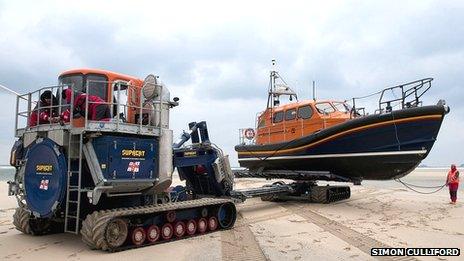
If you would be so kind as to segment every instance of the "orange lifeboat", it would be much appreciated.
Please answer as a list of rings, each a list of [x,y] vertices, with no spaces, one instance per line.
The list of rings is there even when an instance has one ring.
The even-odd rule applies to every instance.
[[[255,129],[246,129],[247,134],[235,148],[240,165],[252,171],[259,171],[262,178],[264,172],[272,173],[289,172],[295,173],[313,171],[322,171],[335,175],[341,180],[357,182],[367,179],[374,180],[382,180],[402,177],[412,171],[429,153],[435,141],[445,115],[449,112],[449,108],[442,99],[435,105],[423,106],[420,98],[431,86],[432,78],[427,78],[387,88],[375,93],[379,95],[378,107],[374,113],[366,115],[354,106],[358,98],[352,98],[352,106],[345,101],[327,100],[311,100],[299,101],[297,95],[282,79],[277,71],[273,70],[270,75],[267,108],[257,116]],[[386,99],[388,92],[399,91],[401,96],[393,99]],[[288,96],[291,103],[280,105],[281,96]]]

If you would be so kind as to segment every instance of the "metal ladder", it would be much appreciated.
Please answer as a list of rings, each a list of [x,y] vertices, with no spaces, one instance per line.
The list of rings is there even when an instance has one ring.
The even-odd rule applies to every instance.
[[[81,185],[82,177],[82,160],[83,138],[83,131],[78,134],[74,134],[70,133],[69,139],[68,150],[68,168],[66,197],[65,220],[65,224],[64,231],[69,233],[78,234],[79,232],[80,218],[80,214],[81,192],[85,191],[83,190]],[[79,160],[77,166],[76,164],[75,159]]]

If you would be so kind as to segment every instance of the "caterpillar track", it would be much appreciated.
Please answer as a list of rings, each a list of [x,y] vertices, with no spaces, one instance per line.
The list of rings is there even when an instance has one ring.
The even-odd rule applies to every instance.
[[[96,211],[88,215],[82,224],[81,234],[83,242],[87,244],[90,248],[113,252],[175,240],[221,229],[228,229],[234,226],[236,218],[236,208],[231,199],[219,198],[204,198],[193,200],[131,208],[122,208],[107,210]]]

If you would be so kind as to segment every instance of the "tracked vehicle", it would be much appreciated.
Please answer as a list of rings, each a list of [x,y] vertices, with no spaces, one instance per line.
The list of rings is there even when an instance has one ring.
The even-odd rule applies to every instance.
[[[169,128],[169,109],[177,105],[177,99],[170,100],[169,90],[152,74],[143,81],[137,78],[102,70],[79,69],[65,72],[59,76],[59,84],[17,97],[15,134],[18,139],[12,151],[11,162],[17,169],[15,180],[9,183],[9,194],[17,196],[19,207],[14,215],[14,225],[21,231],[28,234],[40,235],[57,232],[81,233],[83,240],[90,248],[115,251],[130,247],[154,243],[232,227],[235,221],[236,211],[231,199],[216,197],[224,194],[222,190],[210,191],[199,196],[191,194],[180,200],[177,191],[169,191],[173,173],[172,132]],[[90,116],[92,108],[92,95],[102,99],[98,105],[110,108],[111,118],[97,121]],[[47,123],[29,124],[33,113],[48,113],[51,120]],[[41,107],[40,98],[48,90],[56,96],[49,105]],[[83,93],[87,94],[84,111],[77,111],[75,100]],[[60,96],[67,87],[74,90],[70,105]],[[65,111],[71,112],[67,121],[62,120]]]
[[[23,233],[35,235],[64,232],[81,234],[83,240],[90,248],[111,251],[117,251],[174,240],[233,227],[236,219],[235,203],[242,202],[251,197],[260,197],[264,200],[278,201],[295,200],[326,203],[350,197],[349,187],[318,187],[314,180],[326,178],[335,180],[325,173],[311,173],[313,180],[302,180],[287,184],[280,181],[268,186],[244,190],[234,190],[233,185],[234,174],[231,170],[227,155],[210,141],[206,122],[191,122],[188,129],[177,142],[173,143],[172,132],[169,128],[169,110],[178,105],[178,97],[171,100],[169,90],[155,75],[148,75],[144,81],[134,77],[102,70],[78,69],[64,72],[60,75],[58,85],[45,87],[33,92],[17,96],[15,131],[17,139],[12,149],[10,163],[16,167],[15,179],[9,182],[9,195],[16,197],[19,205],[14,215],[14,226]],[[180,179],[185,182],[185,186],[171,187],[173,168],[177,168]],[[186,145],[187,140],[191,140],[191,145]]]

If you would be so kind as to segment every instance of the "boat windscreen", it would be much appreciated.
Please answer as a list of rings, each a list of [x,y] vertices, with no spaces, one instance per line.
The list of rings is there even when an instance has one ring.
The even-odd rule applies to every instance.
[[[324,103],[317,103],[315,106],[319,113],[324,114],[326,114],[334,112],[335,110],[330,103],[326,102],[322,102]]]
[[[346,113],[350,112],[351,109],[349,105],[345,103],[341,102],[333,102],[334,107],[339,111],[342,112]]]

